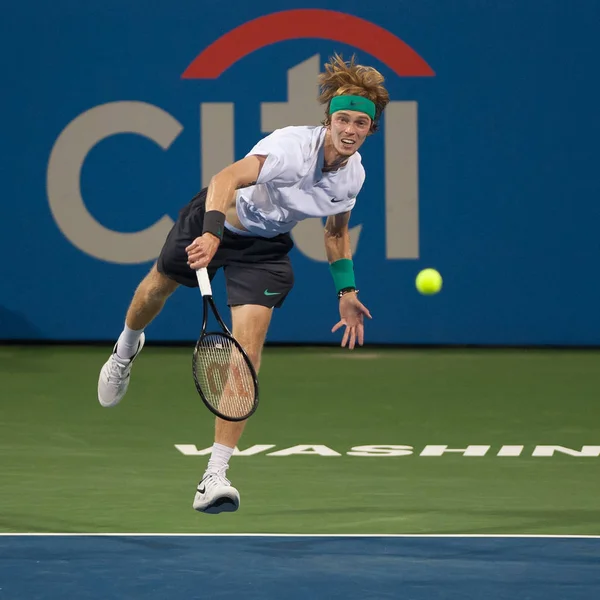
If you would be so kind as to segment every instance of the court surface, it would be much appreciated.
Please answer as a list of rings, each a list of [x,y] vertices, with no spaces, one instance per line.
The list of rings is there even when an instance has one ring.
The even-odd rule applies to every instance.
[[[269,537],[123,536],[91,536],[0,537],[0,577],[3,582],[0,597],[41,599],[76,598],[85,599],[130,598],[160,599],[167,598],[263,599],[268,598],[305,599],[404,598],[412,600],[462,600],[469,599],[590,600],[597,597],[600,584],[600,539],[380,537]]]
[[[600,598],[600,539],[600,476],[599,404],[600,355],[597,351],[407,350],[361,350],[267,348],[261,373],[261,400],[227,472],[241,494],[241,508],[236,514],[200,515],[190,508],[195,486],[206,465],[214,422],[196,395],[191,373],[190,349],[147,347],[134,367],[130,392],[119,408],[103,410],[96,401],[97,374],[110,349],[93,347],[28,347],[0,346],[1,419],[0,570],[0,598],[288,598],[470,598]],[[272,534],[276,536],[210,536],[205,534]],[[102,535],[22,535],[18,534],[106,534]],[[305,534],[329,537],[284,537]]]

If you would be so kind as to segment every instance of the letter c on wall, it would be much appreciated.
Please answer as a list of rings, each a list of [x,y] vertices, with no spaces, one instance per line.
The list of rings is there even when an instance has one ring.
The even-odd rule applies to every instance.
[[[104,261],[122,264],[137,264],[155,259],[173,223],[171,218],[165,215],[148,228],[134,233],[123,233],[106,228],[93,217],[87,209],[81,194],[80,178],[83,164],[88,154],[95,145],[107,137],[120,133],[135,133],[150,139],[166,150],[183,130],[182,125],[167,112],[153,105],[141,102],[123,101],[99,105],[79,115],[61,132],[51,151],[47,172],[47,191],[50,208],[58,227],[68,240],[81,251]]]

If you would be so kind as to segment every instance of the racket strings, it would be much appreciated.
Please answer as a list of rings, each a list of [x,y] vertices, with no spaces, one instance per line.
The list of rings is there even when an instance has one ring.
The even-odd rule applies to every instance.
[[[229,337],[219,334],[208,334],[199,340],[194,353],[194,374],[207,402],[223,415],[234,418],[239,418],[249,413],[253,408],[255,397],[255,386],[253,376],[244,356],[236,344]]]

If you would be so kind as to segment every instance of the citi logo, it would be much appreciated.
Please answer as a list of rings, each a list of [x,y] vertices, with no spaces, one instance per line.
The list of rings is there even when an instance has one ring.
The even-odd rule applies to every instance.
[[[79,250],[100,260],[120,264],[138,264],[156,259],[173,221],[166,213],[148,227],[132,232],[115,231],[98,221],[88,210],[81,192],[81,173],[88,154],[102,140],[117,134],[138,134],[167,151],[185,127],[176,117],[158,106],[139,100],[124,100],[97,105],[80,114],[65,126],[52,147],[47,168],[47,196],[53,217],[62,234]],[[432,77],[434,73],[429,65],[409,46],[390,32],[370,22],[342,12],[314,9],[284,11],[264,16],[243,24],[219,38],[194,58],[180,76],[184,79],[215,79],[246,56],[267,46],[293,39],[325,39],[351,46],[383,63],[398,77]],[[384,148],[385,260],[419,258],[419,228],[417,106],[416,101],[392,101],[385,110],[382,133]],[[288,125],[316,125],[323,119],[323,108],[317,104],[317,77],[321,63],[320,54],[314,54],[287,70],[287,102],[260,102],[260,130],[266,134]],[[234,161],[234,121],[235,102],[200,102],[200,145],[199,186],[206,187],[212,175]],[[309,219],[300,223],[292,232],[297,249],[312,260],[326,262],[326,257],[322,242],[322,225],[319,219]],[[353,253],[357,252],[362,225],[353,226],[350,233]],[[188,198],[181,198],[182,206]]]

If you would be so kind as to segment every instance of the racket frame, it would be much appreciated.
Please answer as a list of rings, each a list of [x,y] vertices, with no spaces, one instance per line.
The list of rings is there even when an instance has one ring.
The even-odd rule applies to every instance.
[[[199,284],[199,288],[203,299],[203,315],[201,333],[199,338],[196,342],[192,358],[192,368],[194,381],[196,389],[202,400],[208,409],[216,416],[224,420],[231,422],[238,422],[247,420],[255,412],[258,407],[259,399],[259,386],[257,373],[248,355],[242,346],[235,338],[221,317],[214,301],[207,269],[201,268],[196,271]],[[254,402],[251,411],[240,417],[232,417],[223,414],[208,401],[198,381],[196,366],[196,356],[203,339],[211,335],[219,335],[227,338],[235,345],[242,355],[250,371],[253,381],[255,393]],[[209,306],[218,323],[221,327],[223,331],[206,331],[208,319]]]

